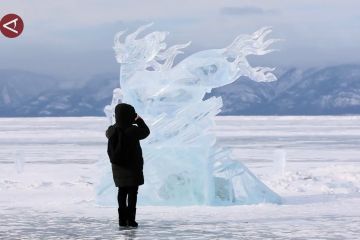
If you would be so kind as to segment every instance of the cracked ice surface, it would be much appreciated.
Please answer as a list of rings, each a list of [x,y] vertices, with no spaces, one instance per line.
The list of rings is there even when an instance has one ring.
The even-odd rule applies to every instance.
[[[316,205],[305,205],[294,211],[294,206],[288,206],[281,210],[276,207],[264,205],[255,207],[244,207],[239,206],[227,207],[182,207],[178,208],[168,207],[157,207],[153,208],[147,207],[140,208],[138,221],[141,225],[138,229],[128,230],[119,230],[114,215],[116,211],[112,209],[100,209],[84,210],[85,215],[56,213],[55,211],[37,211],[26,209],[10,209],[2,210],[0,238],[5,239],[356,239],[360,230],[359,222],[360,216],[354,214],[347,216],[335,211],[329,212],[327,208],[336,205],[332,204],[326,206],[322,209],[317,209],[316,214],[310,212],[309,209],[314,209]],[[98,214],[90,215],[95,210],[103,212],[102,217]],[[359,202],[346,201],[347,204],[352,205]]]

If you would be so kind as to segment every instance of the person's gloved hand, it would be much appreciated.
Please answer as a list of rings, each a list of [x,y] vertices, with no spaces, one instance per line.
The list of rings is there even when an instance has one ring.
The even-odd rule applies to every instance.
[[[141,120],[141,118],[137,113],[136,116],[135,121],[136,121],[140,118]]]

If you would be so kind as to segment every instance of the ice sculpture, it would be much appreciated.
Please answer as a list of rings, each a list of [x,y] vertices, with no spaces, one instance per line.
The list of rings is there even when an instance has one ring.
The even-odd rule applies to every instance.
[[[271,68],[263,67],[251,67],[246,59],[247,55],[264,55],[274,50],[268,48],[276,39],[265,40],[266,36],[271,32],[271,28],[265,27],[249,35],[240,35],[226,48],[205,50],[195,53],[174,65],[174,59],[189,43],[166,48],[165,38],[168,33],[162,32],[152,32],[142,37],[137,36],[152,24],[141,27],[134,32],[121,39],[125,31],[118,33],[115,37],[114,48],[116,55],[117,62],[121,64],[120,71],[120,87],[114,90],[112,103],[104,108],[110,123],[114,122],[114,109],[117,103],[125,102],[133,105],[137,111],[149,124],[151,131],[150,137],[142,142],[145,165],[144,166],[145,184],[140,188],[139,203],[144,205],[195,205],[204,204],[211,205],[250,204],[266,202],[275,203],[280,203],[280,197],[258,179],[240,162],[230,158],[230,150],[222,148],[216,145],[216,136],[208,130],[214,126],[214,116],[218,114],[222,106],[222,97],[213,97],[203,101],[204,94],[214,88],[228,84],[245,75],[255,81],[267,82],[276,80]],[[115,204],[116,195],[108,159],[104,163],[104,175],[97,188],[97,200],[100,205]]]

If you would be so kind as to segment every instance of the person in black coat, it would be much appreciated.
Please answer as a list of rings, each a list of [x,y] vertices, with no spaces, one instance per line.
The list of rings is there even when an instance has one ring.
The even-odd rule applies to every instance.
[[[118,201],[119,225],[122,227],[126,226],[135,227],[139,226],[135,220],[138,186],[144,184],[142,150],[139,141],[146,138],[150,134],[150,130],[141,117],[136,112],[133,106],[123,103],[116,105],[115,114],[116,123],[108,128],[106,132],[106,137],[109,139],[108,144],[108,152],[110,160],[112,164],[112,170],[114,182],[118,190]]]

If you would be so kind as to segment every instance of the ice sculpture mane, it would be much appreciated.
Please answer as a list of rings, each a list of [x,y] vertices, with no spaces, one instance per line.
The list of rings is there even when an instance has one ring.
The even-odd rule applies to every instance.
[[[151,131],[150,137],[142,142],[144,158],[145,185],[140,188],[139,200],[140,204],[153,205],[186,205],[201,204],[216,205],[239,204],[250,204],[263,202],[280,203],[280,197],[261,182],[240,162],[230,158],[230,151],[216,145],[216,136],[208,130],[214,126],[214,116],[218,114],[222,106],[222,97],[213,97],[203,101],[205,94],[214,88],[231,83],[241,76],[246,76],[255,81],[262,82],[267,82],[276,80],[271,68],[263,67],[251,67],[246,58],[249,55],[262,55],[274,51],[268,48],[276,39],[265,40],[266,35],[271,32],[271,28],[266,27],[259,30],[250,35],[240,35],[227,47],[220,49],[213,49],[201,51],[191,55],[174,66],[174,59],[189,43],[166,48],[165,38],[168,33],[162,32],[152,32],[142,37],[137,36],[152,24],[141,27],[121,40],[124,31],[119,33],[115,37],[114,47],[117,61],[121,64],[120,73],[120,87],[114,90],[112,103],[104,108],[110,123],[114,123],[114,107],[122,101],[133,105],[137,111],[149,124]],[[97,189],[97,199],[100,204],[115,204],[116,197],[110,168],[107,159],[104,163],[105,173]]]

